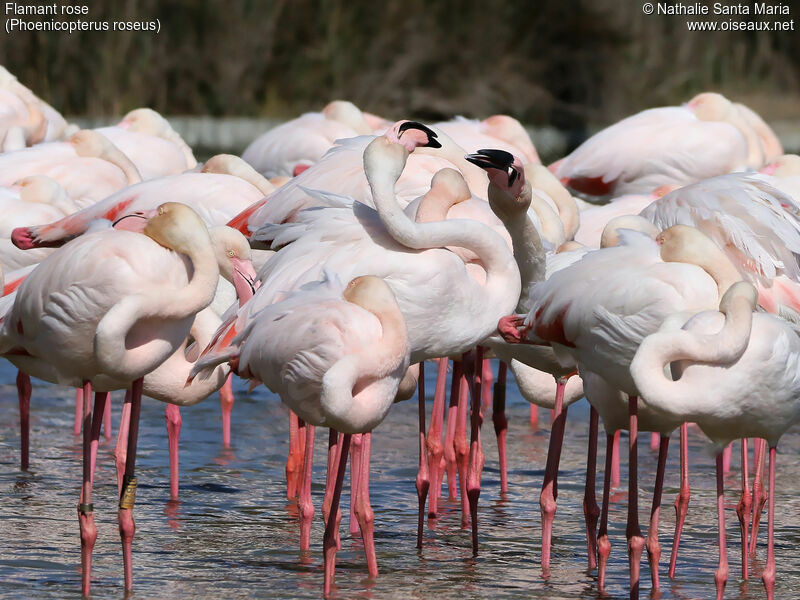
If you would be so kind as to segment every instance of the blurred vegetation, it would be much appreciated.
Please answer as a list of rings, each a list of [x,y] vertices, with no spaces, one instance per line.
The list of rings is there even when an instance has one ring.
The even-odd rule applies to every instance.
[[[146,105],[165,113],[285,117],[319,108],[332,98],[348,98],[364,109],[393,118],[412,116],[429,119],[509,113],[529,124],[548,124],[578,132],[588,123],[605,123],[643,108],[685,101],[699,91],[714,89],[751,104],[768,118],[798,117],[800,108],[800,22],[794,32],[688,32],[685,17],[643,15],[640,0],[228,0],[84,0],[90,9],[89,20],[161,20],[160,34],[136,32],[18,33],[0,35],[0,61],[37,93],[68,115],[109,115]],[[791,18],[800,19],[800,5],[795,1]]]

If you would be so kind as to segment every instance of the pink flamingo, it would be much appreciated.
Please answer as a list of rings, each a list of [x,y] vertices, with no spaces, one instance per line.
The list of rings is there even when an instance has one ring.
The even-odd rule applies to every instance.
[[[800,418],[800,382],[797,375],[797,365],[800,358],[800,340],[793,326],[771,315],[753,312],[756,306],[757,294],[751,284],[743,282],[730,288],[720,303],[719,312],[707,311],[694,316],[679,330],[654,333],[643,341],[631,364],[631,373],[649,406],[671,417],[696,422],[720,451],[731,439],[753,437],[764,438],[770,446],[769,486],[770,494],[768,548],[767,563],[762,575],[768,598],[773,598],[776,572],[774,552],[775,472],[776,446],[783,433]],[[722,459],[717,454],[717,497],[720,561],[715,576],[718,598],[722,598],[728,574],[723,505]],[[747,529],[743,522],[742,565],[746,577]],[[664,367],[671,364],[674,368],[675,382],[664,375]],[[704,391],[700,396],[696,392],[701,386]]]
[[[212,353],[198,362],[199,368],[230,359],[241,376],[264,382],[307,424],[304,475],[300,496],[301,548],[308,549],[313,507],[311,500],[311,467],[313,456],[315,426],[325,426],[345,434],[339,447],[331,445],[331,453],[339,453],[335,482],[327,481],[333,491],[324,537],[325,576],[324,596],[331,594],[335,569],[337,513],[351,435],[362,434],[362,454],[358,472],[353,477],[353,488],[358,488],[358,500],[355,509],[365,546],[370,578],[378,575],[373,534],[374,517],[369,502],[369,456],[372,430],[384,419],[392,405],[409,363],[409,349],[405,322],[390,287],[380,278],[369,276],[356,277],[345,287],[334,277],[327,277],[321,281],[306,284],[279,301],[264,308],[222,353]]]
[[[91,499],[93,467],[107,391],[132,386],[130,426],[126,464],[119,511],[126,589],[132,588],[131,546],[134,529],[132,511],[135,492],[134,463],[142,385],[140,380],[183,345],[196,314],[211,302],[220,275],[205,225],[193,211],[184,205],[167,203],[160,206],[145,228],[145,235],[103,231],[79,238],[44,260],[19,287],[13,307],[3,315],[0,325],[0,353],[23,371],[45,380],[84,388],[84,473],[79,513],[82,547],[82,591],[87,596],[91,586],[91,555],[96,537]],[[96,390],[94,419],[88,400],[93,386]],[[154,335],[153,325],[157,323],[158,335]]]

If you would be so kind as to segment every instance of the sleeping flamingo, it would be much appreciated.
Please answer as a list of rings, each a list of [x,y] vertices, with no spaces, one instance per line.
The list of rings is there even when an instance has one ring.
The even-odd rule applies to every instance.
[[[307,423],[304,475],[300,498],[303,547],[307,548],[313,511],[310,479],[314,445],[314,426],[324,426],[345,434],[339,448],[333,444],[330,451],[339,455],[335,483],[327,481],[334,492],[328,514],[336,516],[351,436],[363,433],[360,472],[353,476],[353,487],[358,489],[358,501],[355,508],[365,546],[370,577],[376,577],[378,573],[373,537],[373,519],[369,501],[369,452],[372,431],[385,417],[391,407],[409,363],[409,348],[405,323],[390,287],[380,278],[369,276],[356,277],[345,288],[334,275],[326,274],[322,281],[306,284],[279,301],[264,308],[234,340],[223,355],[235,364],[239,375],[262,382],[279,395],[285,404]],[[335,568],[337,518],[328,516],[324,539],[325,576],[324,595],[330,595]],[[218,356],[212,354],[198,362],[198,367],[219,362]]]
[[[781,436],[800,419],[800,380],[797,367],[800,362],[800,341],[796,328],[771,314],[753,313],[758,295],[750,283],[741,282],[730,288],[720,303],[719,311],[707,311],[694,316],[678,331],[659,331],[644,339],[631,364],[631,373],[648,406],[670,418],[696,422],[717,448],[717,496],[720,561],[715,577],[718,598],[722,598],[728,575],[728,567],[724,525],[722,463],[720,451],[733,439],[751,437],[765,438],[770,448],[769,482],[770,496],[768,549],[767,562],[762,575],[768,598],[773,598],[776,571],[774,553],[775,478],[776,447]],[[674,382],[665,376],[664,366],[673,365]],[[746,528],[743,543],[743,566],[747,541]]]
[[[141,378],[168,358],[184,343],[196,314],[211,302],[218,283],[219,272],[206,227],[196,214],[184,205],[167,203],[160,206],[145,228],[145,235],[123,232],[102,231],[77,239],[44,260],[19,286],[13,307],[0,320],[0,354],[24,372],[47,381],[84,388],[84,470],[79,513],[82,547],[82,591],[87,596],[91,586],[91,555],[96,537],[91,499],[94,460],[107,391],[132,386],[130,426],[126,466],[119,511],[126,589],[132,588],[131,546],[134,528],[131,510],[135,493],[134,465],[142,385]],[[94,418],[88,402],[92,387],[97,389]]]

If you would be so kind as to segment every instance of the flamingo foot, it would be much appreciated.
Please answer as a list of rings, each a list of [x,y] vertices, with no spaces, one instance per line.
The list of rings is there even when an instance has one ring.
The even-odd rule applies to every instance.
[[[599,535],[597,542],[598,556],[598,589],[603,592],[605,585],[605,579],[606,571],[611,549],[609,538],[607,534]]]
[[[510,315],[501,318],[498,322],[497,329],[503,339],[508,343],[524,343],[528,328],[524,326],[525,317],[517,315]]]

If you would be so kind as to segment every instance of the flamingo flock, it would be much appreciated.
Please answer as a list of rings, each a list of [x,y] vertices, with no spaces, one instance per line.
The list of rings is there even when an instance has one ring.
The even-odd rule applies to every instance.
[[[78,512],[83,596],[91,594],[93,549],[97,538],[92,495],[101,429],[111,438],[112,391],[125,390],[115,455],[125,591],[133,590],[137,440],[143,395],[164,402],[170,455],[170,499],[178,499],[181,411],[220,391],[224,446],[231,446],[232,376],[270,388],[289,409],[286,496],[298,504],[300,549],[309,551],[315,510],[311,491],[316,428],[329,429],[325,491],[322,594],[334,595],[343,488],[350,461],[350,532],[361,532],[370,579],[380,575],[369,489],[372,440],[380,445],[380,426],[395,403],[419,396],[417,548],[422,549],[424,523],[438,518],[445,479],[450,499],[458,499],[474,555],[480,554],[483,414],[489,410],[497,439],[501,490],[508,490],[505,401],[508,369],[531,408],[550,408],[552,426],[540,497],[541,539],[540,574],[551,577],[560,460],[569,405],[586,399],[591,407],[584,499],[587,559],[603,592],[612,548],[609,532],[610,489],[619,484],[619,431],[628,430],[627,550],[631,598],[640,595],[642,554],[646,551],[653,595],[661,586],[660,506],[671,435],[680,432],[681,479],[668,575],[675,578],[690,497],[687,439],[691,422],[708,438],[716,454],[719,564],[714,576],[717,599],[723,598],[729,575],[723,490],[732,441],[741,440],[742,494],[737,510],[741,531],[741,577],[747,580],[763,507],[768,506],[767,561],[761,575],[768,599],[774,597],[776,450],[781,437],[800,417],[800,157],[784,154],[779,140],[759,114],[716,93],[702,93],[682,105],[644,110],[597,133],[568,155],[545,168],[524,126],[508,115],[425,124],[407,119],[393,122],[339,100],[264,133],[238,156],[220,154],[199,165],[189,147],[162,116],[149,109],[135,109],[111,127],[80,131],[2,68],[0,75],[0,264],[4,285],[0,306],[0,354],[18,369],[21,470],[26,470],[46,441],[29,438],[31,377],[76,389],[75,434],[83,436]],[[648,432],[659,462],[645,535],[639,522],[638,432]],[[596,498],[597,447],[601,421],[607,437],[601,501]],[[434,366],[437,374],[431,413],[426,405],[425,369]],[[756,473],[750,493],[748,444],[755,447]]]

